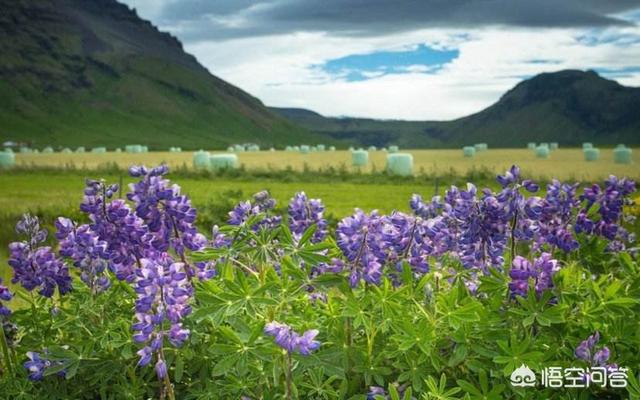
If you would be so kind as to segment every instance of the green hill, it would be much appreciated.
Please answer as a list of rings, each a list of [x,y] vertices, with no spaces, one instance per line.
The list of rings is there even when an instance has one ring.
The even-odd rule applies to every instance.
[[[308,110],[285,108],[271,108],[287,118],[313,131],[330,135],[337,139],[348,139],[368,145],[385,146],[391,144],[397,144],[404,147],[450,147],[479,142],[486,142],[493,147],[522,147],[528,142],[555,141],[567,146],[589,141],[599,145],[611,145],[619,143],[640,145],[640,88],[625,87],[612,80],[605,79],[592,71],[565,70],[553,73],[544,73],[523,81],[503,95],[498,102],[478,113],[452,121],[403,121],[354,118],[328,118]]]
[[[266,146],[305,142],[332,142],[326,136],[308,131],[270,111],[257,99],[211,74],[192,56],[184,52],[181,43],[173,36],[160,32],[150,23],[139,18],[134,11],[114,0],[0,0],[0,142],[9,141],[27,142],[35,146],[122,146],[128,143],[141,143],[157,149],[177,145],[186,148],[208,148],[223,147],[230,143],[253,142]]]

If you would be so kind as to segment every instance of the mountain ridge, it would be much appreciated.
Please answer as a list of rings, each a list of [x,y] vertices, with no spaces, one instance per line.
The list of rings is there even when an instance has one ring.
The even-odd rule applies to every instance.
[[[3,55],[0,61],[0,141],[26,142],[38,146],[102,146],[119,147],[132,141],[160,149],[176,145],[185,148],[221,148],[233,143],[254,142],[264,146],[280,145],[301,141],[330,143],[331,139],[302,128],[267,109],[260,100],[213,75],[191,55],[185,52],[179,40],[170,34],[160,31],[148,21],[142,20],[133,9],[114,0],[41,0],[37,2],[22,0],[0,0],[0,5],[5,11],[0,16],[0,50]]]
[[[445,147],[458,146],[478,142],[485,142],[494,147],[520,147],[529,142],[544,142],[555,141],[561,144],[574,146],[586,141],[601,145],[613,145],[619,142],[640,145],[640,88],[623,86],[617,82],[603,78],[594,71],[562,70],[554,72],[543,73],[522,81],[501,96],[499,100],[485,109],[467,116],[447,121],[423,121],[379,120],[367,118],[325,117],[312,110],[270,107],[274,111],[311,130],[338,138],[358,139],[365,145],[386,146],[390,144],[399,144],[405,147]]]

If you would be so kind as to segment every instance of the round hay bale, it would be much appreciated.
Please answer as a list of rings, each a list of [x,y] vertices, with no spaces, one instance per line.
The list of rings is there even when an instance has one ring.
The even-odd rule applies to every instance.
[[[296,146],[298,145],[292,147],[292,149],[293,151],[298,152],[300,151],[300,146]]]
[[[589,149],[593,148],[593,144],[589,142],[584,142],[582,145],[583,150],[585,149]]]
[[[148,146],[144,145],[142,145],[141,148],[142,151],[140,152],[147,153],[149,151]]]
[[[5,148],[4,151],[5,152],[10,153],[14,153],[12,148],[8,147],[9,148]]]
[[[247,147],[247,151],[256,152],[260,151],[260,147],[257,145],[254,144]]]
[[[600,154],[600,150],[596,148],[590,147],[592,148],[586,148],[583,150],[584,154],[584,157],[585,161],[590,162],[597,161],[599,158]]]
[[[356,167],[362,167],[367,165],[368,161],[368,152],[364,150],[355,150],[351,152],[352,158],[352,165]]]
[[[464,146],[463,149],[463,153],[464,157],[470,158],[475,156],[476,152],[476,148],[473,146]]]
[[[235,152],[244,152],[246,150],[244,145],[234,145]]]
[[[141,145],[137,145],[136,144],[132,145],[126,145],[125,147],[125,151],[128,153],[141,153],[143,152],[143,148]]]
[[[5,169],[12,168],[15,164],[15,155],[13,152],[9,152],[3,151],[4,152],[0,152],[0,168]]]
[[[209,160],[211,169],[217,171],[217,170],[234,169],[238,167],[238,156],[235,154],[218,154],[210,156]]]
[[[49,147],[45,147],[42,151],[42,153],[49,154],[54,153],[54,151],[52,147],[48,146]]]
[[[541,142],[543,143],[540,143],[538,147],[545,147],[549,149],[550,148],[549,143],[545,142]]]
[[[122,149],[120,148],[116,148],[115,151],[117,153],[121,153],[122,151]]]
[[[354,151],[355,150],[353,146],[351,146],[347,149],[350,151]]]
[[[330,146],[329,149],[329,151],[335,151],[336,149],[336,147],[334,146]]]
[[[85,153],[85,147],[83,146],[78,147],[75,151],[77,153]]]
[[[370,146],[368,149],[368,151],[373,152],[377,151],[377,150],[376,146]]]
[[[325,145],[323,144],[318,144],[316,147],[317,151],[325,151],[326,149]]]
[[[613,150],[614,160],[615,164],[631,164],[632,160],[632,149],[630,148],[622,147],[618,147]]]
[[[193,154],[193,162],[194,168],[199,169],[205,169],[209,168],[210,164],[210,156],[209,152],[201,150],[199,150]]]
[[[67,154],[72,153],[72,150],[68,148],[65,148],[61,150],[61,153],[63,153]]]
[[[386,168],[389,173],[394,175],[407,176],[412,175],[413,171],[413,156],[408,153],[395,153],[387,155],[387,163]]]
[[[310,151],[310,147],[307,145],[301,145],[299,148],[300,153],[304,154],[308,154]]]
[[[104,147],[94,147],[96,148],[92,148],[91,152],[94,153],[100,153],[98,154],[106,153],[106,148]]]
[[[558,150],[559,146],[558,142],[552,142],[548,144],[550,145],[549,146],[550,150]]]
[[[485,143],[476,143],[478,144],[474,144],[474,146],[477,152],[484,151],[488,150],[488,145]]]
[[[391,153],[397,153],[399,151],[399,147],[395,145],[392,145],[388,147],[388,152]]]
[[[537,146],[538,145],[534,142],[529,142],[527,145],[527,149],[531,150],[535,150]]]
[[[548,159],[550,154],[550,151],[548,146],[544,146],[540,145],[541,146],[536,147],[535,152],[536,157],[539,158],[544,159]]]
[[[626,148],[625,144],[618,144],[617,143],[616,148]]]
[[[33,153],[33,150],[28,147],[20,147],[20,153],[25,154]]]
[[[273,147],[271,147],[269,151],[271,152],[275,152],[277,150]]]
[[[285,147],[285,151],[288,151],[289,152],[293,150],[293,147],[288,145],[288,146]]]

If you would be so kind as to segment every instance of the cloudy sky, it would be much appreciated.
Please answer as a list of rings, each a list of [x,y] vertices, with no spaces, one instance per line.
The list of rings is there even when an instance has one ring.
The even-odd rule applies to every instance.
[[[242,88],[271,106],[308,108],[329,116],[354,116],[391,119],[438,120],[457,118],[480,110],[496,101],[507,90],[521,80],[539,73],[564,69],[594,69],[602,75],[626,85],[640,86],[640,0],[261,0],[120,0],[137,9],[139,15],[178,37],[189,52],[214,74]]]

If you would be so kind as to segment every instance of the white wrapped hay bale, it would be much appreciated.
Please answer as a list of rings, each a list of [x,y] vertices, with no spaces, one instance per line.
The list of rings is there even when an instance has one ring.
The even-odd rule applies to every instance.
[[[205,169],[209,168],[210,164],[210,156],[209,152],[201,150],[199,150],[193,154],[193,162],[194,168],[199,169]]]
[[[550,151],[548,146],[547,146],[539,145],[541,146],[536,147],[535,154],[537,158],[546,159],[550,158],[549,157]]]
[[[148,146],[144,145],[142,145],[141,148],[141,152],[143,153],[147,153],[149,151]]]
[[[354,151],[355,150],[353,146],[351,146],[347,149],[350,151]]]
[[[351,156],[352,154],[352,165],[356,167],[362,167],[367,165],[368,161],[368,152],[360,149],[361,150],[356,150],[352,151]]]
[[[329,149],[329,151],[336,151],[336,147],[334,146],[330,146]]]
[[[488,150],[488,145],[485,143],[476,143],[478,144],[474,144],[474,146],[477,152],[485,151]]]
[[[589,162],[593,162],[598,160],[600,155],[600,150],[597,148],[589,147],[591,148],[586,148],[583,150],[584,154],[584,157],[585,161]]]
[[[535,150],[537,146],[535,142],[529,142],[527,145],[527,149],[531,150]]]
[[[72,153],[72,150],[68,148],[63,148],[65,149],[62,149],[61,153],[67,154]]]
[[[257,152],[260,151],[260,147],[257,145],[254,144],[247,147],[247,151],[253,152]]]
[[[392,145],[388,147],[388,152],[391,153],[397,153],[399,151],[399,147],[395,145]]]
[[[277,150],[273,147],[271,147],[269,151],[271,152],[275,152]]]
[[[120,148],[116,148],[115,151],[117,153],[121,153],[122,151],[122,149]]]
[[[126,145],[125,147],[125,151],[128,153],[142,153],[143,151],[143,147],[140,145],[132,144],[134,145]]]
[[[95,147],[91,149],[92,153],[96,153],[101,154],[106,153],[106,148],[104,147]]]
[[[289,152],[293,150],[293,147],[288,145],[288,146],[285,147],[285,151]]]
[[[235,152],[244,152],[245,150],[245,146],[241,145],[234,145]]]
[[[27,147],[20,147],[19,152],[23,154],[26,154],[33,153],[33,150],[31,148]]]
[[[299,148],[300,153],[304,154],[308,154],[310,151],[310,146],[306,145],[301,145]]]
[[[373,152],[377,151],[377,150],[376,146],[369,146],[368,151]]]
[[[582,145],[583,150],[585,149],[589,149],[593,148],[593,144],[589,142],[584,142]]]
[[[54,153],[54,151],[52,147],[48,146],[46,147],[42,150],[43,155],[44,154],[49,154]]]
[[[389,173],[395,175],[405,176],[409,176],[413,174],[413,156],[408,153],[395,153],[387,155],[387,163],[386,168]]]
[[[326,146],[323,144],[318,144],[316,147],[317,151],[324,151],[326,150]]]
[[[13,167],[15,164],[15,154],[12,152],[1,151],[3,152],[0,152],[0,168],[5,169]]]
[[[559,145],[558,142],[550,142],[549,145],[550,150],[555,151],[553,150],[557,150],[559,149]]]
[[[473,146],[464,146],[463,149],[463,153],[464,157],[469,158],[471,158],[475,156],[476,152],[476,148]]]
[[[292,149],[293,151],[298,152],[301,150],[300,147],[301,146],[296,146],[298,145],[292,147]]]
[[[622,145],[623,147],[616,147],[613,151],[614,158],[614,162],[617,164],[631,164],[632,160],[632,149],[630,148],[625,147]]]
[[[75,151],[77,153],[85,153],[85,147],[83,146],[78,147]]]
[[[229,169],[233,169],[237,168],[239,164],[238,160],[238,156],[235,154],[216,154],[209,157],[210,165],[211,169],[215,171]]]

